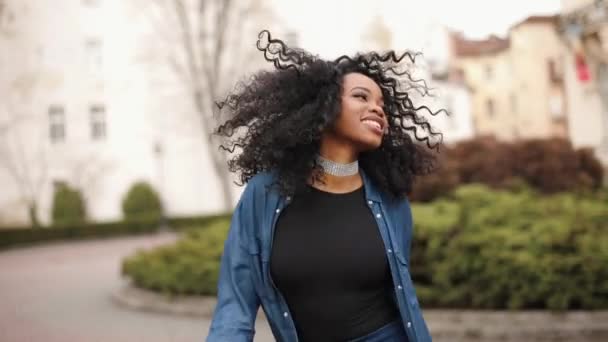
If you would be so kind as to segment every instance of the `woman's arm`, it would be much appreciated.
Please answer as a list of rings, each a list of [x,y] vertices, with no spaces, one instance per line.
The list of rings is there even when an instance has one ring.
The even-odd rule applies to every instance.
[[[245,190],[236,208],[232,217],[229,233],[225,243],[221,263],[218,285],[218,300],[212,320],[207,342],[226,342],[253,341],[255,320],[260,303],[254,287],[249,253],[244,244],[243,237],[244,229],[250,228],[253,223],[254,216],[251,210],[250,199]]]

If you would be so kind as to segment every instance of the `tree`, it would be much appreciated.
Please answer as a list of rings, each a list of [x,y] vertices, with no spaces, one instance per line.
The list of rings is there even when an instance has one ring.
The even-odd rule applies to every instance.
[[[156,0],[151,2],[147,0],[138,4],[144,4],[148,20],[155,28],[153,56],[165,51],[164,62],[168,64],[174,74],[183,86],[197,115],[203,135],[206,140],[207,154],[211,157],[213,166],[223,193],[223,205],[226,210],[230,210],[233,204],[231,179],[227,167],[227,155],[218,148],[219,140],[211,133],[218,122],[219,110],[214,101],[220,100],[224,93],[251,64],[251,54],[256,52],[253,44],[249,44],[259,31],[258,23],[263,22],[262,17],[267,14],[261,0]]]
[[[15,4],[10,2],[9,0],[0,0],[0,38],[5,37],[11,37],[15,35],[15,30],[14,23],[15,19],[14,8]]]
[[[46,157],[45,141],[43,137],[35,127],[37,120],[26,104],[31,100],[31,95],[37,84],[38,80],[35,76],[24,74],[10,82],[0,107],[0,168],[4,168],[15,183],[21,198],[27,205],[30,224],[34,227],[40,227],[40,221],[38,215],[38,205],[45,184],[48,178],[48,161]]]

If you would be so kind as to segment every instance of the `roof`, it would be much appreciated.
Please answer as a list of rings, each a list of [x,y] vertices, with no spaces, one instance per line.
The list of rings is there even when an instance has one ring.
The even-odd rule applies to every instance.
[[[557,25],[559,22],[559,17],[558,15],[548,16],[540,16],[536,15],[538,16],[531,16],[525,19],[510,27],[509,31],[522,25],[527,24],[544,24]]]
[[[496,54],[509,48],[510,44],[510,39],[503,39],[493,35],[486,39],[480,40],[471,40],[466,38],[460,33],[451,33],[450,38],[453,52],[456,57],[463,57],[485,55]]]
[[[465,38],[462,33],[454,32],[450,32],[450,39],[453,52],[456,57],[467,57],[487,55],[492,55],[504,51],[510,47],[510,37],[503,38],[493,35],[486,39],[478,40],[473,40]],[[510,27],[509,32],[514,29],[523,25],[530,24],[542,24],[557,25],[559,21],[559,16],[554,15],[552,16],[531,16]]]

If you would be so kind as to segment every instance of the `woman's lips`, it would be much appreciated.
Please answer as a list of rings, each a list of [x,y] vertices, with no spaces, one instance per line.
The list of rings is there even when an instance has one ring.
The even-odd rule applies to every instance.
[[[371,130],[375,133],[382,135],[383,133],[382,125],[376,121],[372,120],[363,120],[362,122],[364,126]]]

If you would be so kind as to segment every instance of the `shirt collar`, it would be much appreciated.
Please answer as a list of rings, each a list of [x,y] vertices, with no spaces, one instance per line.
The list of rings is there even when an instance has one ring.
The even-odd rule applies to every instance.
[[[363,170],[364,169],[360,169],[360,172],[362,176],[364,187],[366,198],[368,200],[370,200],[376,202],[381,202],[381,198],[380,194],[377,189],[374,185],[372,181]]]

